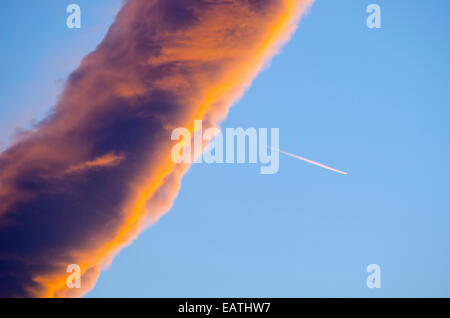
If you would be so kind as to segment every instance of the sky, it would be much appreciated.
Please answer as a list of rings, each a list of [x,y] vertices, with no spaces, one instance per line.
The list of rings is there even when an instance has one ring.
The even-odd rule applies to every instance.
[[[450,6],[445,0],[419,1],[345,1],[317,0],[301,22],[296,33],[282,51],[257,78],[242,99],[233,106],[222,127],[280,128],[280,149],[332,166],[350,174],[342,175],[281,155],[279,173],[272,175],[260,175],[258,165],[196,164],[184,176],[179,194],[169,212],[117,255],[110,267],[103,272],[88,297],[450,297],[450,286],[449,181],[450,98],[448,90],[450,49],[448,39],[449,22],[446,15]],[[41,118],[55,101],[64,80],[86,54],[94,49],[104,36],[120,6],[120,1],[76,1],[82,7],[83,25],[79,31],[65,28],[65,8],[69,3],[53,0],[42,2],[22,0],[0,4],[3,48],[0,53],[0,139],[5,144],[16,128],[26,126],[34,118]],[[366,6],[372,3],[380,4],[382,29],[366,28]],[[366,287],[368,264],[380,264],[382,286],[379,290]]]

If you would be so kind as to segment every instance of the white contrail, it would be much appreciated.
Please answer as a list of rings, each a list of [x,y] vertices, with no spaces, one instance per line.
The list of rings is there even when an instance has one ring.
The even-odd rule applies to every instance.
[[[272,149],[284,154],[292,157],[309,163],[335,172],[345,175],[349,174],[348,173],[330,167],[314,161],[308,159],[303,157],[292,154],[276,148],[271,147]]]

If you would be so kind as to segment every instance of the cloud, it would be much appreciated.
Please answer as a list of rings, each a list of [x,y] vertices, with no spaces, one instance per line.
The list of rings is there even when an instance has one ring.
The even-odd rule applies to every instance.
[[[77,165],[71,166],[67,169],[67,173],[75,173],[84,172],[85,170],[92,169],[96,169],[108,167],[113,167],[118,165],[124,159],[124,155],[117,155],[113,153],[108,153],[108,154],[98,157],[93,160],[82,163]]]
[[[171,130],[177,127],[185,127],[193,131],[193,120],[202,119],[205,126],[216,126],[226,115],[230,106],[240,97],[260,70],[290,37],[301,15],[310,6],[311,0],[236,0],[232,1],[196,0],[129,0],[124,5],[107,34],[96,50],[84,58],[80,66],[69,77],[60,99],[49,116],[30,131],[21,134],[14,144],[0,154],[0,296],[70,297],[83,295],[93,287],[100,272],[124,246],[131,243],[145,227],[154,222],[169,209],[180,187],[181,178],[190,166],[174,164],[171,159]],[[66,266],[77,263],[82,270],[81,289],[67,289],[66,284]]]

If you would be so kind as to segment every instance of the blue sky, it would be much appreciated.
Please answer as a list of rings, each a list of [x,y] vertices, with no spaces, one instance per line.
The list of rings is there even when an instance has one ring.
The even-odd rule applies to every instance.
[[[233,107],[222,127],[280,128],[280,148],[348,172],[346,177],[282,155],[278,175],[260,175],[258,165],[195,164],[184,178],[182,188],[171,211],[116,257],[111,267],[103,272],[89,297],[335,297],[450,296],[450,234],[448,228],[450,221],[450,148],[450,94],[448,88],[450,80],[449,2],[444,0],[352,1],[317,0],[291,41],[273,61],[270,68],[261,73],[243,99]],[[64,79],[77,65],[81,57],[96,47],[104,35],[120,5],[119,0],[75,1],[82,7],[83,27],[79,30],[70,30],[65,27],[67,1],[47,0],[43,2],[19,0],[0,4],[2,49],[0,55],[0,140],[5,144],[16,126],[25,126],[33,118],[40,118],[55,101]],[[381,6],[382,29],[366,28],[366,6],[375,2]],[[381,289],[367,289],[365,268],[371,263],[381,265]]]

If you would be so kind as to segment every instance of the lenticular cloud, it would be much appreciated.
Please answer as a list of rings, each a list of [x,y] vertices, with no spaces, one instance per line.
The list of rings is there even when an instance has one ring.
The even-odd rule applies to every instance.
[[[212,127],[226,116],[228,109],[242,94],[260,70],[289,38],[302,14],[313,0],[129,0],[124,5],[107,34],[96,50],[84,58],[79,68],[72,73],[57,104],[46,119],[18,139],[0,155],[0,296],[70,297],[83,295],[92,288],[102,268],[108,265],[119,250],[136,238],[140,231],[168,210],[179,189],[180,181],[188,166],[173,164],[171,157],[171,130],[179,126],[192,130],[194,120],[200,120]],[[81,289],[69,289],[66,285],[68,264],[79,264],[81,271]]]

